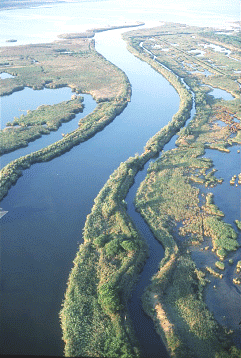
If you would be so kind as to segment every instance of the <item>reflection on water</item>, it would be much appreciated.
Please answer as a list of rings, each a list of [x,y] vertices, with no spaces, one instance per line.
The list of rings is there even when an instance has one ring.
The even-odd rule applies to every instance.
[[[41,105],[53,105],[61,102],[66,101],[71,99],[72,92],[70,88],[66,87],[54,89],[45,88],[41,90],[34,90],[31,88],[25,87],[23,90],[15,92],[10,95],[0,97],[1,103],[1,125],[3,129],[7,122],[12,122],[14,119],[14,117],[18,117],[27,113],[27,110],[32,110],[36,109]]]
[[[0,22],[2,26],[2,30],[0,33],[0,46],[13,46],[17,44],[13,43],[6,43],[6,39],[17,39],[18,44],[30,43],[49,42],[56,40],[58,34],[68,32],[81,32],[87,28],[121,24],[126,21],[157,21],[179,22],[197,26],[212,26],[225,27],[228,22],[239,21],[239,4],[238,0],[232,1],[227,4],[227,0],[198,0],[194,2],[191,0],[179,1],[181,0],[171,0],[167,2],[153,1],[147,7],[147,2],[143,0],[121,1],[113,0],[105,1],[88,1],[76,3],[58,3],[50,6],[0,11]]]
[[[70,100],[72,92],[70,88],[51,89],[44,89],[39,91],[35,91],[29,88],[25,88],[23,91],[14,93],[10,96],[2,97],[3,103],[3,120],[6,124],[8,119],[12,122],[14,113],[17,115],[20,113],[25,114],[27,110],[21,110],[20,108],[36,109],[41,103],[44,104],[55,104],[66,100]],[[63,122],[57,131],[51,131],[48,135],[44,135],[33,142],[29,142],[27,147],[21,148],[9,153],[2,155],[0,160],[1,168],[8,164],[11,161],[20,157],[41,149],[63,138],[62,135],[70,132],[78,128],[78,122],[85,116],[94,110],[96,103],[90,95],[83,94],[84,100],[83,104],[84,106],[83,112],[76,114],[74,118],[67,122]]]

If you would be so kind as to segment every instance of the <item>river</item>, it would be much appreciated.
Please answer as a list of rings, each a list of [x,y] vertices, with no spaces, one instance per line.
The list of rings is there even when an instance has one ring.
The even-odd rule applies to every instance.
[[[96,47],[105,57],[125,71],[132,85],[132,98],[125,111],[114,120],[108,127],[86,142],[50,162],[33,165],[30,169],[24,171],[23,175],[9,191],[8,195],[2,200],[1,205],[9,213],[1,219],[2,242],[1,247],[2,275],[1,286],[1,327],[5,327],[1,335],[1,354],[63,355],[63,345],[58,315],[63,298],[69,273],[80,242],[86,216],[90,212],[94,199],[112,172],[118,167],[120,163],[137,152],[141,153],[147,140],[169,121],[178,108],[179,102],[178,95],[165,79],[144,63],[137,59],[127,51],[120,35],[121,29],[96,35]],[[28,24],[30,13],[45,22],[57,21],[56,28],[44,32],[49,41],[60,32],[58,22],[62,21],[58,12],[60,4],[56,7],[49,7],[52,11],[45,9],[45,21],[43,19],[44,13],[41,8],[18,10],[0,12],[1,17],[5,12],[5,19],[21,14]],[[100,3],[83,5],[85,15],[89,6],[95,6],[95,12],[88,21],[96,21]],[[77,29],[77,15],[72,25],[65,12],[66,29]],[[19,42],[28,40],[27,31],[21,28]],[[154,15],[147,14],[143,9],[138,20],[146,18],[153,19]],[[164,11],[169,12],[168,20],[175,21],[176,14],[171,17],[170,8],[166,7]],[[127,15],[129,20],[136,16],[134,7]],[[112,15],[111,22],[124,15],[123,9],[116,17]],[[7,35],[14,38],[12,31],[8,25]],[[129,310],[136,305],[134,296]],[[48,136],[43,136],[41,140],[43,146]],[[147,262],[153,270],[152,258]],[[132,196],[135,188],[133,188],[127,200]],[[144,180],[144,171],[139,174]],[[40,39],[36,30],[36,41]],[[129,207],[128,212],[135,211]],[[158,346],[160,341],[156,336]],[[45,41],[42,35],[41,42]]]
[[[1,219],[2,233],[2,289],[1,293],[2,305],[1,321],[5,328],[2,337],[1,350],[6,354],[28,354],[61,355],[63,351],[58,315],[64,295],[67,280],[81,237],[86,215],[90,212],[94,199],[112,172],[118,167],[120,162],[137,152],[141,153],[147,140],[169,121],[178,108],[179,98],[172,86],[146,64],[138,60],[125,49],[125,44],[120,37],[120,30],[98,35],[97,42],[98,50],[103,53],[108,49],[112,55],[111,59],[114,63],[113,53],[118,61],[126,61],[128,68],[124,68],[132,84],[132,100],[123,113],[119,116],[106,128],[91,139],[48,163],[37,164],[26,170],[16,184],[9,191],[8,195],[2,200],[1,205],[9,213]],[[100,51],[103,42],[104,50]]]

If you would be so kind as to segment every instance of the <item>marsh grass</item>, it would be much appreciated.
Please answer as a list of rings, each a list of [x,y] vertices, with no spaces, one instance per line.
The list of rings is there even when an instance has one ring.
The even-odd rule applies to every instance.
[[[209,187],[222,184],[222,179],[218,179],[211,160],[203,157],[206,147],[228,152],[233,142],[239,141],[240,135],[238,130],[235,139],[232,138],[229,126],[222,128],[215,124],[218,119],[232,125],[233,116],[240,121],[240,101],[238,84],[234,81],[238,79],[238,74],[233,76],[233,69],[239,70],[239,63],[235,64],[222,54],[218,54],[209,49],[204,58],[198,57],[193,53],[189,53],[190,49],[204,48],[197,43],[203,43],[203,32],[207,30],[175,24],[166,24],[158,28],[131,32],[124,35],[134,54],[162,73],[163,67],[153,60],[151,55],[144,51],[140,44],[157,56],[157,60],[169,68],[174,74],[183,77],[195,95],[196,114],[190,123],[178,133],[177,148],[166,152],[149,167],[147,176],[138,189],[135,201],[136,207],[150,227],[154,235],[165,247],[165,255],[160,264],[160,269],[153,278],[143,297],[143,305],[145,310],[154,320],[158,332],[164,340],[172,356],[181,357],[193,356],[198,357],[240,357],[240,351],[233,345],[225,331],[217,323],[205,305],[202,288],[206,283],[205,272],[198,271],[187,250],[188,245],[195,244],[211,237],[214,252],[222,260],[231,252],[238,249],[237,234],[233,228],[222,220],[224,215],[215,204],[212,193],[207,194],[203,205],[199,200],[202,185]],[[237,98],[230,101],[217,100],[210,97],[208,88],[199,84],[207,84],[224,89]],[[197,70],[202,71],[206,69],[213,74],[209,76],[191,74],[189,63]],[[221,279],[224,275],[207,266],[205,270]],[[218,260],[216,265],[220,271],[225,269],[224,262]],[[161,51],[164,47],[169,47],[169,52]],[[223,63],[228,64],[227,68],[222,67]],[[159,46],[154,48],[155,43]]]
[[[28,145],[28,143],[42,136],[42,134],[48,134],[52,131],[56,131],[60,126],[62,122],[67,122],[74,118],[76,114],[83,111],[83,98],[77,97],[69,101],[66,101],[52,106],[48,105],[44,105],[32,111],[28,111],[26,115],[22,115],[18,118],[15,117],[13,121],[6,124],[8,127],[1,131],[0,132],[0,155]]]

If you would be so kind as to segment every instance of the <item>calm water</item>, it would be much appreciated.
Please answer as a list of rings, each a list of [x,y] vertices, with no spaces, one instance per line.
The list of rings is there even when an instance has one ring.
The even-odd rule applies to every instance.
[[[22,114],[26,114],[26,108],[35,109],[42,104],[54,104],[71,99],[72,92],[71,89],[66,87],[66,88],[53,89],[33,90],[30,88],[26,88],[19,92],[15,92],[9,96],[0,97],[2,110],[2,129],[5,125],[9,120],[11,122],[14,118],[14,116],[18,117]],[[1,168],[11,161],[15,159],[28,154],[34,151],[36,151],[61,139],[62,139],[62,135],[70,132],[78,128],[78,122],[85,116],[94,110],[96,103],[90,95],[83,94],[80,96],[84,98],[83,105],[84,105],[83,112],[78,113],[71,121],[62,123],[60,127],[57,131],[52,131],[47,135],[43,135],[41,138],[29,143],[27,147],[21,148],[12,152],[2,155],[0,159]]]
[[[125,57],[129,69],[128,75],[133,87],[132,101],[121,115],[104,130],[87,142],[80,145],[64,155],[48,163],[37,164],[25,171],[15,186],[11,188],[7,196],[2,200],[1,206],[10,212],[1,219],[2,233],[2,311],[1,318],[4,329],[1,347],[3,353],[61,355],[63,351],[58,315],[66,286],[68,275],[80,241],[86,215],[90,212],[94,199],[112,172],[118,167],[119,163],[137,152],[141,152],[147,140],[169,121],[178,108],[180,98],[169,83],[143,62],[126,52]],[[113,33],[104,33],[98,35],[98,47],[102,42],[110,44],[109,51],[116,54],[117,59],[124,60],[120,55],[124,50],[125,45],[117,35],[113,45]]]
[[[1,127],[4,128],[7,122],[11,122],[15,117],[19,117],[26,114],[28,109],[33,110],[39,106],[44,104],[47,105],[51,105],[59,103],[63,101],[70,100],[73,93],[70,88],[61,88],[53,90],[46,88],[42,90],[37,91],[27,87],[23,91],[14,92],[13,94],[2,97],[0,97],[1,101]]]
[[[63,346],[58,315],[64,295],[66,284],[79,243],[86,216],[90,212],[94,199],[112,172],[118,167],[119,163],[137,152],[141,153],[147,140],[169,121],[178,108],[179,100],[178,95],[168,82],[146,65],[129,54],[119,36],[120,30],[96,35],[96,49],[124,70],[131,81],[133,93],[131,102],[120,116],[106,128],[88,141],[74,148],[66,154],[47,163],[36,164],[26,171],[1,202],[1,207],[10,212],[1,219],[2,242],[1,247],[2,275],[0,295],[2,300],[1,325],[5,329],[1,334],[1,353],[10,354],[63,355]],[[58,33],[81,31],[85,27],[113,24],[129,20],[166,21],[174,21],[203,25],[221,24],[226,20],[238,20],[238,0],[227,5],[226,1],[196,1],[194,4],[189,0],[184,3],[173,1],[166,2],[160,5],[160,1],[153,1],[151,9],[144,1],[120,2],[115,1],[87,2],[79,4],[62,4],[51,7],[0,11],[0,23],[2,27],[0,34],[1,45],[6,45],[6,39],[15,38],[21,43],[53,41]]]
[[[121,1],[113,0],[107,1],[103,0],[101,1],[86,1],[78,3],[67,4],[65,3],[40,7],[38,8],[20,9],[0,11],[0,22],[1,26],[0,37],[0,46],[14,46],[16,43],[6,43],[6,40],[13,39],[17,40],[17,44],[47,42],[55,40],[58,34],[65,32],[75,32],[82,31],[86,28],[92,28],[96,26],[104,26],[123,23],[125,21],[165,21],[178,22],[201,26],[218,26],[222,27],[230,21],[240,21],[240,5],[239,0],[233,0],[228,2],[225,0],[197,0],[194,2],[190,0],[181,1],[177,0],[162,1],[154,0],[149,3],[143,0]]]
[[[140,275],[140,278],[135,288],[134,288],[132,296],[128,304],[128,309],[132,320],[136,335],[139,341],[142,351],[143,357],[164,358],[169,357],[169,356],[163,343],[161,342],[160,337],[156,332],[153,326],[153,322],[150,317],[143,313],[141,298],[144,292],[145,287],[150,284],[150,278],[158,271],[161,257],[164,257],[164,249],[154,237],[150,229],[139,213],[135,211],[135,207],[133,202],[137,190],[140,184],[145,178],[147,169],[150,163],[146,163],[142,171],[137,174],[135,178],[135,182],[131,188],[125,200],[127,203],[127,212],[131,217],[139,231],[148,243],[149,247],[149,253],[150,255]]]

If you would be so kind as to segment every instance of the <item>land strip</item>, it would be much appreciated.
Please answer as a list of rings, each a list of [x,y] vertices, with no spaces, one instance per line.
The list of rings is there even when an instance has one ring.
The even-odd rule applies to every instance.
[[[163,128],[147,142],[143,153],[130,158],[119,166],[109,179],[96,198],[95,203],[86,221],[83,234],[84,242],[80,246],[74,262],[74,266],[70,274],[64,302],[60,315],[65,345],[65,356],[72,356],[141,357],[141,352],[133,330],[127,307],[127,302],[131,294],[132,289],[148,256],[148,247],[126,212],[126,204],[124,200],[136,174],[148,160],[158,154],[163,147],[184,124],[190,115],[192,97],[184,85],[178,81],[175,75],[164,69],[163,71],[170,81],[176,84],[176,89],[180,95],[181,103],[179,110],[173,117],[169,124]]]

